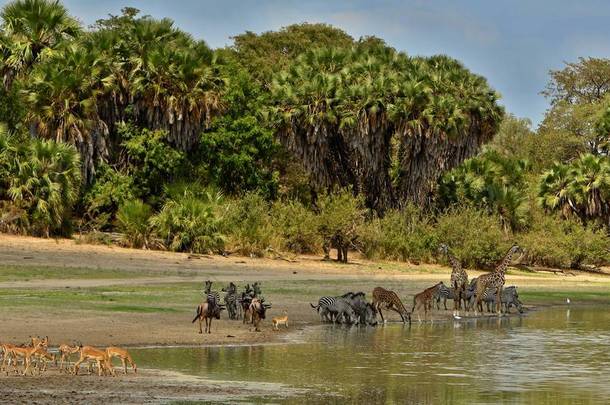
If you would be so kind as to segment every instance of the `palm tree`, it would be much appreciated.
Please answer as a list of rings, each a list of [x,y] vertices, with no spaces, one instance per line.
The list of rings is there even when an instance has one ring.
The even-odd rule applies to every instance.
[[[590,220],[601,219],[604,224],[609,224],[610,210],[610,163],[607,157],[586,154],[569,164],[556,164],[549,170],[542,175],[539,188],[539,204],[548,211],[559,211],[565,217],[576,216],[585,223]]]
[[[454,167],[475,153],[483,142],[488,141],[497,129],[503,111],[496,103],[497,97],[483,78],[471,74],[457,62],[447,57],[410,58],[383,45],[368,44],[346,49],[313,49],[301,55],[294,65],[275,76],[271,91],[271,105],[267,113],[279,139],[300,159],[318,188],[351,186],[354,192],[364,194],[368,206],[380,211],[395,205],[401,205],[410,200],[420,204],[426,203],[436,180],[443,171]],[[392,159],[399,161],[396,168]]]
[[[30,70],[33,65],[38,61],[45,50],[52,50],[66,39],[75,38],[80,32],[80,24],[70,16],[64,6],[57,1],[43,0],[15,0],[5,6],[0,14],[1,23],[0,27],[4,34],[6,41],[0,41],[3,55],[3,76],[5,88],[10,88],[15,77]]]
[[[23,160],[18,162],[16,172],[11,179],[8,193],[15,204],[27,211],[33,225],[34,231],[48,237],[50,233],[59,230],[70,211],[72,206],[77,201],[80,185],[80,162],[78,153],[75,148],[69,145],[48,140],[36,140],[31,143],[27,154]]]
[[[106,142],[108,128],[105,122],[99,117],[97,107],[98,99],[106,90],[105,82],[108,72],[105,59],[100,58],[90,42],[71,43],[58,48],[54,54],[35,67],[30,75],[23,92],[28,109],[26,118],[38,136],[74,145],[81,154],[85,180],[90,180],[95,174],[95,163],[105,159],[108,154]]]

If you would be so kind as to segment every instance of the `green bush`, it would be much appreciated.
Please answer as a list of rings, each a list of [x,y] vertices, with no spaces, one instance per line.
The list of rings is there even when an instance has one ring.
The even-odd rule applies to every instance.
[[[502,258],[511,245],[510,234],[505,234],[502,229],[499,218],[471,207],[460,207],[449,210],[438,217],[435,232],[438,243],[446,243],[458,258],[460,258],[464,266],[469,267],[489,268]]]
[[[142,247],[149,248],[149,239],[152,231],[152,227],[149,220],[152,216],[152,208],[140,200],[132,200],[124,203],[119,209],[117,213],[117,224],[119,229],[124,235],[124,241],[125,245],[138,248]]]
[[[526,259],[529,264],[560,268],[578,268],[584,265],[600,265],[608,262],[610,255],[608,249],[610,245],[610,239],[603,230],[597,230],[590,227],[585,227],[575,220],[563,220],[556,217],[536,213],[529,232],[520,235],[520,242],[526,251]]]
[[[272,225],[269,213],[270,209],[269,205],[262,196],[256,193],[248,193],[242,198],[231,201],[226,208],[225,219],[223,223],[225,232],[228,236],[228,242],[229,250],[246,255],[264,256],[269,248],[276,248],[281,245],[279,234]]]
[[[318,232],[317,219],[315,213],[299,202],[295,201],[281,202],[278,201],[272,205],[271,216],[273,226],[281,236],[281,249],[295,253],[315,253],[319,252],[322,245],[322,240]]]
[[[151,218],[151,223],[159,236],[163,238],[168,248],[174,251],[187,251],[193,253],[200,253],[219,252],[224,249],[225,237],[221,232],[221,220],[216,215],[218,201],[213,197],[201,198],[187,192],[181,197],[166,201],[159,213]]]
[[[434,249],[436,236],[430,219],[425,215],[414,205],[408,205],[402,210],[394,210],[387,212],[383,218],[375,218],[363,225],[360,235],[362,252],[368,259],[379,259],[417,262],[430,260]]]
[[[84,229],[94,231],[109,230],[114,222],[118,208],[126,202],[138,198],[141,194],[134,184],[133,177],[122,173],[106,164],[101,164],[97,170],[97,177],[95,181],[86,191],[81,202],[84,211],[82,219]]]

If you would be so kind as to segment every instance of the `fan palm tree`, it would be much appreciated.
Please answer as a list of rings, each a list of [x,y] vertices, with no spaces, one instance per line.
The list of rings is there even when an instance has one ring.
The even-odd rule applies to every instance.
[[[9,89],[15,77],[30,70],[33,65],[38,61],[45,50],[52,50],[62,43],[66,39],[75,38],[80,32],[80,24],[70,16],[64,6],[57,1],[43,0],[15,0],[5,6],[0,14],[1,23],[0,27],[6,39],[3,43],[2,50],[4,63],[2,67],[5,88]]]
[[[453,168],[476,152],[479,146],[495,133],[503,110],[496,104],[497,96],[481,77],[473,75],[452,59],[443,56],[431,58],[410,58],[382,44],[368,44],[345,49],[313,49],[300,56],[294,65],[275,76],[271,89],[271,105],[267,113],[279,139],[300,159],[317,187],[351,186],[355,193],[364,193],[368,206],[381,212],[387,208],[410,200],[421,204],[426,202],[437,178],[443,171]]]
[[[75,148],[69,145],[48,140],[36,140],[31,143],[27,154],[23,160],[18,162],[16,172],[11,179],[8,194],[16,205],[26,210],[36,232],[48,237],[52,231],[59,230],[68,213],[78,197],[80,182],[80,162],[78,153]]]

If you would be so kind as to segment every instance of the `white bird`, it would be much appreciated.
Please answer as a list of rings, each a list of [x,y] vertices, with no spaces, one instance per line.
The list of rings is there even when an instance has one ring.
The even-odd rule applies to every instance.
[[[570,300],[569,298],[566,298],[566,303],[569,305],[571,301]]]
[[[458,315],[454,314],[453,317],[455,320],[458,320],[463,319]]]

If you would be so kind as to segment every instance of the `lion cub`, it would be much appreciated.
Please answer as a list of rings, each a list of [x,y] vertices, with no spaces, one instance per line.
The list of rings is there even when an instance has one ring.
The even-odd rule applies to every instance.
[[[285,309],[283,312],[284,316],[280,317],[276,317],[272,318],[272,320],[273,326],[275,330],[279,330],[278,326],[283,325],[288,329],[288,317],[287,312]]]

